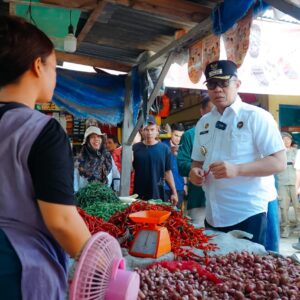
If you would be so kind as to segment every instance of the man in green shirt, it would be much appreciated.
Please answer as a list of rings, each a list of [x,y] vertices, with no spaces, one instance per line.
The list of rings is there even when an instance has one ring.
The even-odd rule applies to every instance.
[[[188,214],[191,219],[193,224],[204,226],[205,212],[205,197],[204,192],[201,187],[196,186],[189,182],[187,184],[188,191],[187,196],[187,208]],[[181,138],[180,146],[178,151],[177,160],[179,173],[181,176],[188,177],[190,170],[192,162],[191,156],[193,147],[195,128],[193,127],[185,132]],[[210,112],[213,106],[208,96],[205,96],[200,103],[200,115],[202,116],[207,113]]]

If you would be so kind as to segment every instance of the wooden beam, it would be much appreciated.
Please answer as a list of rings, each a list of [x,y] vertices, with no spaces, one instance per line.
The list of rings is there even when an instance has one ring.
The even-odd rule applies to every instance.
[[[55,5],[66,8],[71,9],[79,9],[83,11],[90,11],[94,9],[99,1],[97,0],[71,0],[73,1],[67,0],[41,0],[41,2],[49,4]]]
[[[287,1],[281,0],[265,0],[265,2],[269,4],[275,8],[297,19],[298,20],[300,20],[300,7],[293,4]]]
[[[147,107],[147,115],[149,111],[154,102],[155,99],[158,94],[159,91],[168,72],[170,67],[174,60],[174,56],[175,54],[174,52],[170,52],[168,57],[159,76],[156,84],[152,91],[148,100]],[[142,126],[144,121],[144,117],[142,113],[139,118],[135,127],[130,135],[127,142],[125,141],[124,141],[127,145],[131,145],[138,131]]]
[[[62,52],[60,51],[56,51],[56,56],[58,61],[63,61],[80,64],[96,67],[100,68],[104,68],[119,71],[128,72],[131,70],[132,66],[130,65],[124,64],[120,62],[113,61],[105,59],[101,59],[97,58],[74,54]]]
[[[211,8],[204,6],[200,4],[189,1],[179,0],[137,0],[133,1],[129,0],[108,0],[109,3],[115,4],[122,5],[138,10],[161,16],[166,17],[173,20],[175,19],[187,22],[197,23],[205,17],[211,13]]]
[[[178,51],[183,48],[189,47],[196,42],[202,39],[211,33],[211,29],[212,23],[210,16],[203,21],[191,29],[188,33],[184,35],[179,39],[174,41],[155,54],[147,61],[139,65],[139,71],[142,72],[146,69],[152,66],[159,65],[161,64],[162,60],[164,60],[166,56],[171,51]]]
[[[80,32],[77,38],[77,44],[79,45],[84,39],[88,33],[89,33],[93,26],[96,21],[103,11],[107,3],[106,1],[102,1],[98,3],[96,7],[91,13],[88,18],[84,26]]]

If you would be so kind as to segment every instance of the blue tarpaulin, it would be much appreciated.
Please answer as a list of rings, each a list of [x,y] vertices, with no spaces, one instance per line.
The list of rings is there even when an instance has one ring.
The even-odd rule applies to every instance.
[[[253,8],[254,15],[260,12],[265,10],[269,5],[260,0],[259,1],[255,0],[225,0],[221,3],[212,11],[213,27],[213,31],[215,35],[219,35],[225,32],[231,28],[237,22],[241,19],[246,15],[250,8]]]
[[[53,102],[77,117],[88,118],[94,118],[101,122],[101,123],[115,125],[123,121],[124,113],[125,81],[127,75],[112,75],[104,72],[98,73],[91,73],[62,69],[57,69],[57,83],[54,94]],[[140,103],[141,101],[139,80],[137,71],[133,68],[132,73],[132,84],[133,88],[132,93],[134,122],[136,119]]]

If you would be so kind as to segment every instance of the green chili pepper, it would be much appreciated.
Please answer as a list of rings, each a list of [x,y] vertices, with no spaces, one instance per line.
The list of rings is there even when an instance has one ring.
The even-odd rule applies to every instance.
[[[83,209],[90,215],[100,217],[106,221],[108,221],[111,216],[116,213],[116,212],[125,210],[128,206],[128,204],[125,204],[121,202],[110,203],[96,202],[88,206]]]
[[[98,202],[107,203],[118,203],[120,202],[119,198],[115,195],[114,191],[109,187],[99,182],[93,182],[81,189],[75,194],[75,198],[76,198],[78,206],[84,209],[84,208],[89,206],[94,203]]]

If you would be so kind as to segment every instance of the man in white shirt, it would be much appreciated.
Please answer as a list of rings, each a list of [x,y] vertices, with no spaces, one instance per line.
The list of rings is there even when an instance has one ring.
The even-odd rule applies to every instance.
[[[282,171],[286,166],[285,148],[280,133],[272,116],[265,110],[242,102],[238,95],[238,90],[241,83],[237,76],[237,67],[232,61],[220,60],[207,65],[205,72],[208,94],[215,107],[197,123],[192,157],[193,161],[189,179],[196,185],[203,186],[207,202],[205,223],[206,227],[225,232],[233,230],[243,230],[253,235],[252,241],[259,243],[263,245],[265,241],[266,231],[266,214],[269,201],[275,199],[277,195],[272,174]]]

